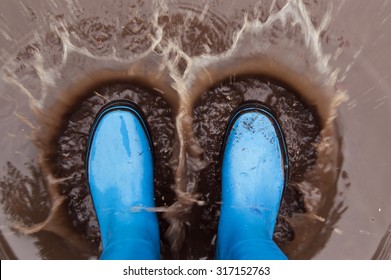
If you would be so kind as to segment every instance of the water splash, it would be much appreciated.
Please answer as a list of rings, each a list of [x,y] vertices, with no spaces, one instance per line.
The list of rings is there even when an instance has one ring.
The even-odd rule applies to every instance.
[[[121,23],[82,15],[76,1],[67,1],[70,19],[60,16],[51,16],[47,20],[49,32],[37,31],[26,49],[6,62],[0,70],[2,80],[13,86],[29,100],[29,105],[38,120],[33,126],[33,139],[38,151],[38,162],[51,198],[51,212],[46,220],[32,227],[16,226],[22,232],[33,233],[42,230],[52,231],[77,244],[81,243],[79,235],[71,230],[70,221],[58,220],[67,216],[60,184],[62,178],[56,178],[52,162],[56,156],[56,143],[70,116],[76,109],[81,100],[88,98],[95,89],[104,85],[122,82],[145,86],[157,92],[172,107],[175,121],[175,149],[170,164],[175,176],[175,185],[171,188],[176,192],[177,201],[170,206],[156,210],[163,211],[170,224],[166,236],[171,241],[173,253],[179,251],[185,237],[183,228],[188,214],[195,205],[204,205],[197,190],[197,176],[209,163],[203,159],[203,149],[193,131],[193,109],[203,93],[213,86],[227,79],[235,80],[247,76],[265,77],[294,90],[308,105],[316,107],[322,126],[321,139],[318,145],[318,158],[314,169],[309,172],[299,187],[305,198],[308,214],[287,219],[299,234],[288,250],[291,257],[299,256],[307,248],[303,246],[318,233],[330,209],[326,197],[332,198],[337,174],[339,144],[334,121],[337,107],[344,99],[344,92],[334,89],[339,73],[328,64],[332,56],[322,51],[322,34],[327,30],[331,17],[332,6],[326,7],[316,25],[312,19],[311,11],[301,0],[292,0],[282,4],[272,0],[265,18],[265,7],[237,15],[236,28],[232,28],[228,20],[213,12],[213,8],[207,4],[203,8],[190,4],[167,4],[162,1],[155,1],[151,13],[140,16],[130,15]],[[132,37],[141,46],[131,51],[124,51],[127,42],[125,29],[131,27],[136,30]],[[187,35],[192,29],[200,32],[194,37],[203,42],[195,48],[188,41]],[[305,232],[311,222],[317,230]],[[33,77],[34,83],[24,81],[26,77]],[[230,40],[220,39],[225,34],[229,34]],[[146,17],[139,22],[134,19]]]

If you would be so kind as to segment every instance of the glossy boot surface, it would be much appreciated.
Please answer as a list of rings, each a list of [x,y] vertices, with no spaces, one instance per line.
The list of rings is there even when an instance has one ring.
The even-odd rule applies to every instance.
[[[217,241],[216,259],[286,259],[286,257],[272,239],[282,196],[287,179],[287,154],[282,131],[276,119],[268,108],[258,103],[251,103],[240,107],[230,120],[225,137],[223,148],[222,171],[222,202]]]
[[[153,159],[152,144],[149,132],[140,110],[132,103],[125,100],[107,104],[99,113],[92,127],[88,146],[86,162],[87,178],[101,232],[101,237],[103,248],[101,259],[158,259],[160,255],[160,245],[158,225],[156,213],[148,211],[154,207],[153,178]]]

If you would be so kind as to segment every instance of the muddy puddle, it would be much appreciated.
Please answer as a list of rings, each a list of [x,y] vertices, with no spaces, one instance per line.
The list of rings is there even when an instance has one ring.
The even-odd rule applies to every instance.
[[[0,124],[2,132],[0,158],[1,257],[13,259],[97,259],[101,248],[99,230],[85,178],[84,159],[89,130],[96,114],[103,105],[112,100],[129,99],[141,106],[152,131],[155,155],[155,197],[161,234],[162,259],[213,259],[220,206],[220,185],[219,154],[226,123],[234,109],[245,101],[257,100],[266,104],[275,112],[285,134],[289,153],[289,179],[273,238],[291,259],[387,259],[390,255],[391,195],[389,171],[391,151],[387,145],[391,130],[390,126],[391,40],[391,4],[384,0],[369,4],[365,1],[239,1],[208,1],[198,4],[188,1],[115,1],[109,5],[104,1],[41,1],[37,4],[20,1],[3,1],[0,16]]]

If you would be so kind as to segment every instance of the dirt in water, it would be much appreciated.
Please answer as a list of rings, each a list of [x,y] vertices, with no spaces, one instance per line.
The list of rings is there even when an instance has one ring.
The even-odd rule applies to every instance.
[[[155,153],[155,197],[161,233],[162,259],[214,259],[214,254],[220,204],[220,186],[219,151],[227,122],[234,109],[247,100],[258,100],[268,105],[276,114],[286,137],[289,156],[289,180],[281,207],[274,238],[286,254],[292,259],[325,258],[389,258],[389,229],[391,209],[385,199],[390,193],[386,186],[390,151],[380,148],[391,132],[382,123],[390,117],[387,88],[390,83],[389,67],[381,55],[373,55],[371,49],[384,50],[391,39],[386,31],[390,24],[386,11],[391,12],[391,6],[386,2],[367,9],[358,9],[364,2],[357,4],[297,0],[293,1],[243,1],[239,4],[234,1],[208,1],[201,6],[186,2],[172,2],[115,1],[109,5],[102,0],[92,4],[69,1],[55,6],[48,0],[32,6],[26,1],[6,1],[3,8],[9,12],[0,17],[1,70],[0,75],[0,125],[3,131],[1,157],[2,171],[0,183],[2,225],[0,238],[2,258],[82,259],[99,257],[100,235],[85,177],[84,158],[89,130],[96,114],[105,103],[121,98],[129,99],[141,106],[151,128]],[[354,31],[362,24],[354,14],[358,11],[380,23],[363,32],[359,40],[346,31],[346,20],[353,23]],[[376,138],[364,140],[361,127],[366,127]],[[368,190],[367,184],[371,184],[375,190]],[[360,108],[367,108],[365,115]]]

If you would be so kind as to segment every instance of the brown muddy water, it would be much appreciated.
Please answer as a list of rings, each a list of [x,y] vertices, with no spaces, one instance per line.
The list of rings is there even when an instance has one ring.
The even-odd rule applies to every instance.
[[[389,146],[391,110],[391,3],[387,1],[318,1],[314,0],[226,1],[74,1],[10,1],[0,1],[0,126],[1,130],[0,173],[0,256],[5,259],[97,259],[101,248],[99,230],[85,178],[84,163],[86,143],[91,125],[101,106],[112,100],[124,98],[132,100],[142,107],[152,131],[155,154],[155,197],[161,233],[162,259],[213,259],[220,206],[219,152],[226,124],[233,110],[247,100],[258,100],[270,106],[277,115],[286,136],[289,155],[289,182],[282,202],[274,239],[291,259],[391,259],[390,150]]]

